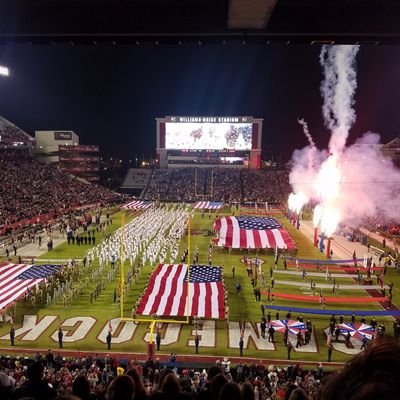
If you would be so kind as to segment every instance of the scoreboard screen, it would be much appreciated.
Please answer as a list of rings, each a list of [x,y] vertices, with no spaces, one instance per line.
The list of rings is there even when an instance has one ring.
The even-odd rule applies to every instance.
[[[239,150],[250,150],[252,147],[252,123],[232,123],[218,122],[214,123],[192,122],[165,122],[165,149],[198,150],[222,150],[226,149]]]

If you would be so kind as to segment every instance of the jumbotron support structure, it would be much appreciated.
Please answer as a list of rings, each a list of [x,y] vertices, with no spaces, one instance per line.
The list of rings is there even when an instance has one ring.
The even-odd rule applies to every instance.
[[[260,169],[261,165],[261,147],[263,119],[246,116],[168,116],[161,118],[156,118],[157,146],[156,151],[159,168],[204,167],[212,167]]]

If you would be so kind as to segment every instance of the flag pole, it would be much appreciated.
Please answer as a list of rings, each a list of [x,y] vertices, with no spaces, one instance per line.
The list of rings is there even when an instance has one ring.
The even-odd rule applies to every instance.
[[[190,248],[191,228],[191,215],[189,212],[188,227],[188,259],[187,266],[188,264],[187,281],[187,297],[186,308],[187,324],[189,321],[189,317],[190,317],[189,313],[189,309],[190,289],[190,264],[191,260],[190,256],[191,256]]]
[[[147,347],[147,357],[153,360],[154,356],[154,350],[153,335],[154,329],[157,323],[157,321],[156,319],[152,321],[150,328],[149,341]]]
[[[157,322],[157,320],[153,320],[151,324],[151,327],[149,337],[149,344],[151,345],[153,341],[153,334],[155,326]]]
[[[197,169],[195,169],[195,196],[197,199]]]
[[[123,310],[124,290],[123,292],[124,286],[124,234],[125,216],[124,211],[122,211],[121,218],[121,266],[120,287],[120,311],[121,319],[123,316]]]
[[[213,168],[211,171],[211,200],[213,200],[214,188],[214,183]]]

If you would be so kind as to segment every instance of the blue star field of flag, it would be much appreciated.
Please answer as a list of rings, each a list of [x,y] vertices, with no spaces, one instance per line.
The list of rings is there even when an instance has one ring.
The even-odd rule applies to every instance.
[[[200,265],[191,265],[190,268],[190,282],[193,283],[217,282],[221,281],[221,267],[214,266]],[[184,282],[187,282],[187,272],[184,279]]]
[[[269,217],[262,217],[242,216],[237,217],[237,218],[240,229],[253,230],[262,230],[277,229],[281,228],[281,226],[276,219]]]
[[[222,206],[222,202],[209,202],[208,206],[211,208],[212,207],[220,207]]]
[[[54,274],[60,270],[61,266],[62,265],[57,265],[45,264],[43,265],[34,265],[16,277],[15,279],[39,279],[46,278]]]

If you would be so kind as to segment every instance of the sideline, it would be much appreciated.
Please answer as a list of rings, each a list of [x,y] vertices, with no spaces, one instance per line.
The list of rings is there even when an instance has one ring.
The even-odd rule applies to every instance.
[[[301,360],[296,358],[294,360],[292,352],[292,360],[261,358],[228,356],[229,360],[234,364],[245,363],[249,364],[256,363],[261,361],[265,364],[282,365],[292,365],[293,363],[306,366],[313,366],[317,367],[320,362],[325,366],[334,367],[342,367],[346,364],[343,362],[312,361]],[[87,355],[93,356],[96,355],[104,357],[108,354],[120,361],[124,360],[128,361],[136,358],[141,361],[147,361],[147,353],[127,352],[99,351],[88,351],[66,350],[55,348],[51,351],[56,354],[60,353],[64,357],[77,357],[81,358]],[[213,365],[218,360],[220,360],[227,356],[207,355],[202,356],[194,354],[177,354],[177,364],[190,364],[199,363],[206,364],[209,366]],[[49,348],[43,348],[33,349],[27,348],[3,347],[2,349],[3,353],[17,354],[30,354],[34,355],[37,352],[44,354],[48,352]],[[161,362],[168,362],[168,358],[170,354],[156,352],[154,355],[155,358],[159,358]]]

